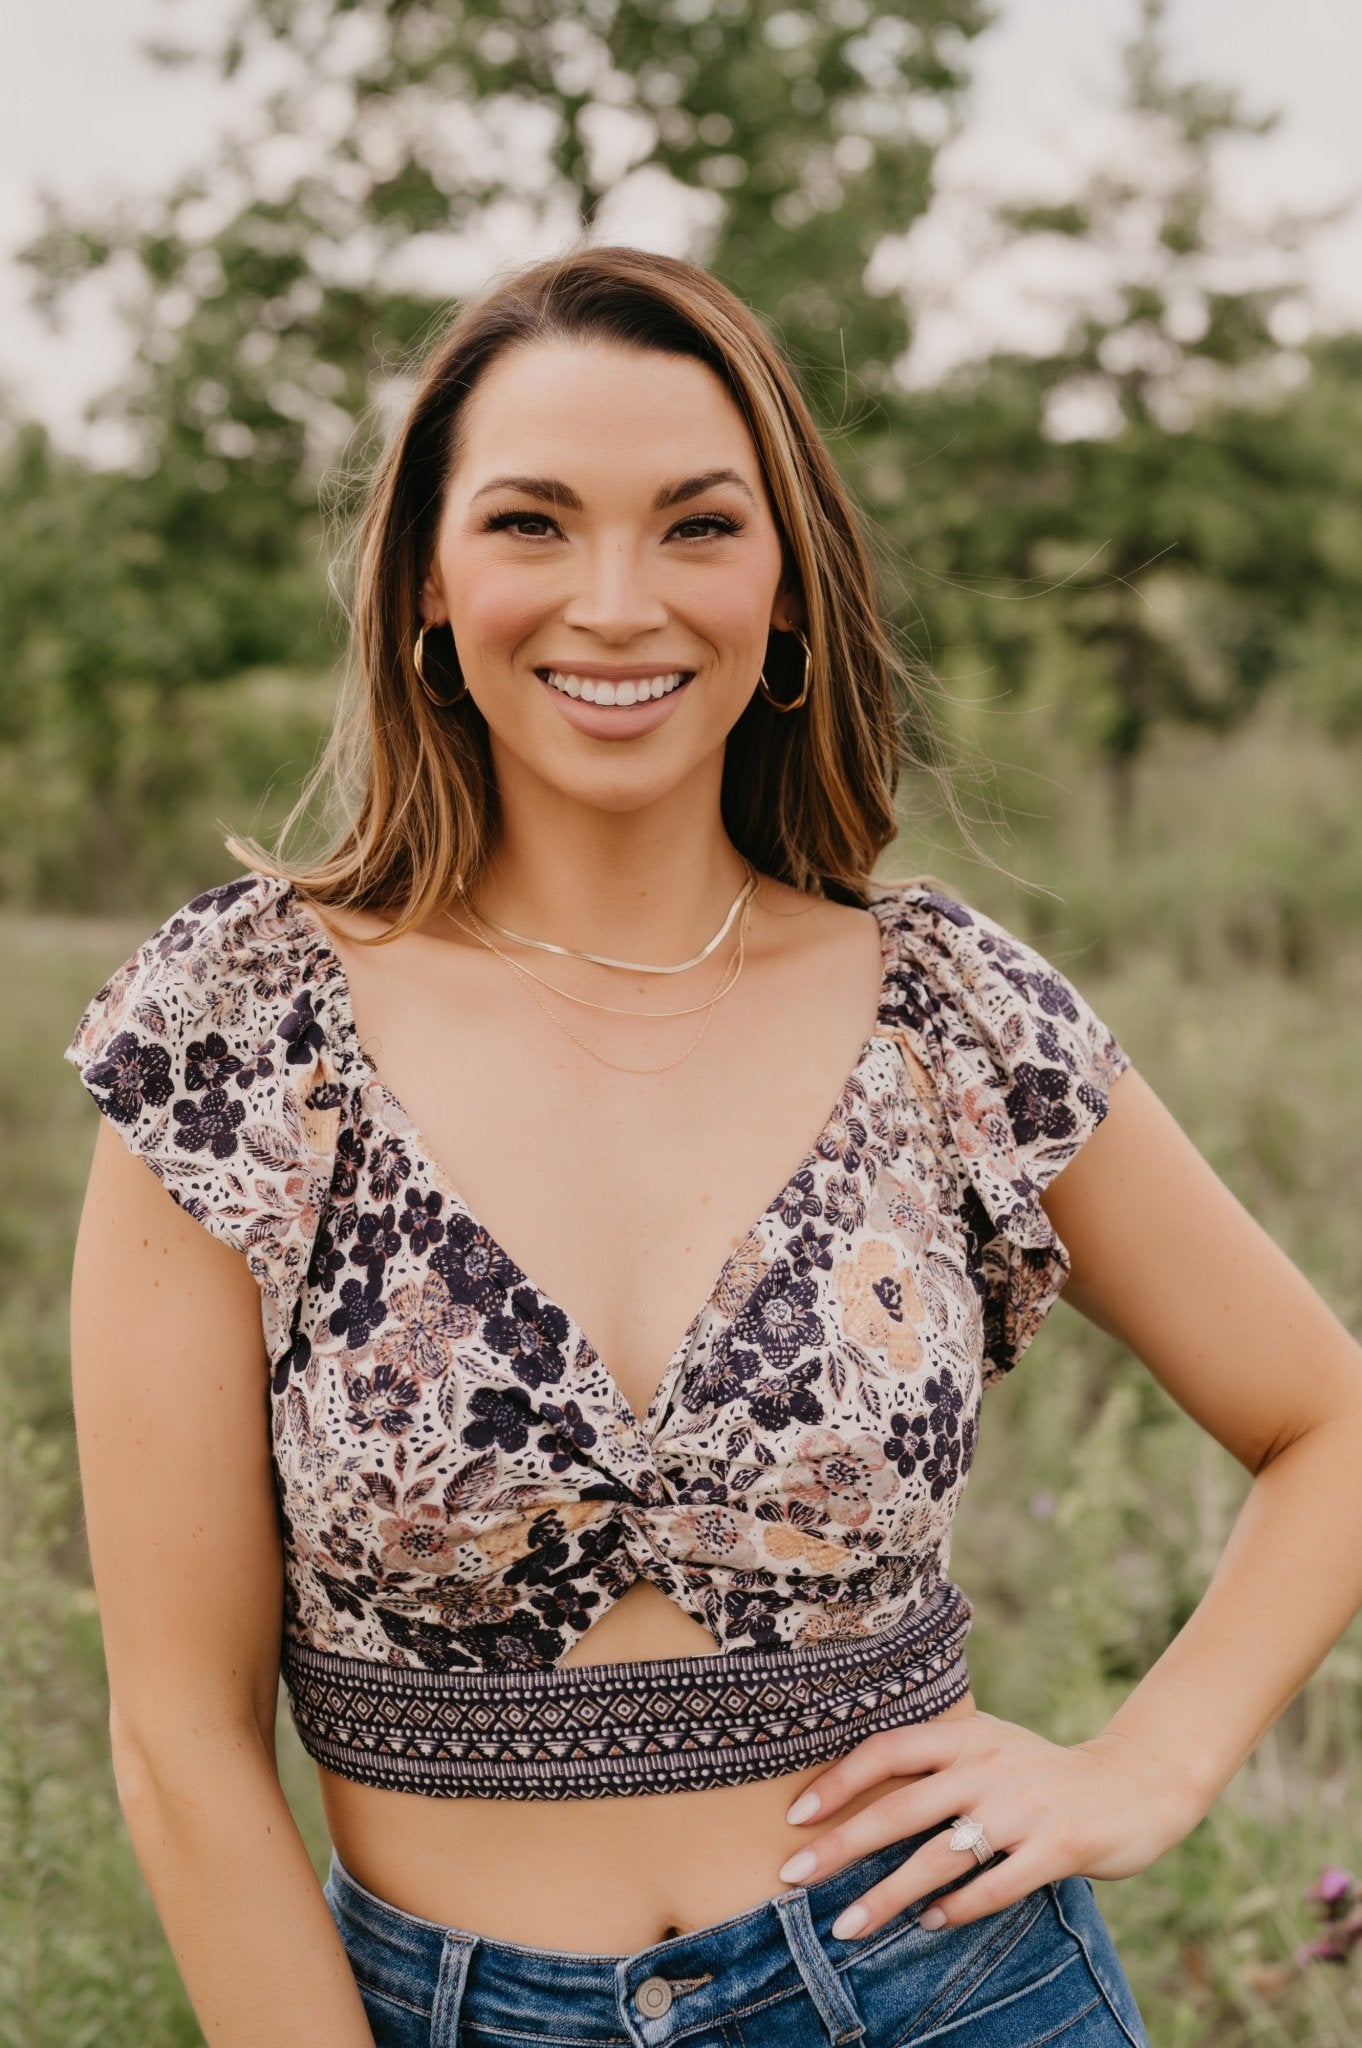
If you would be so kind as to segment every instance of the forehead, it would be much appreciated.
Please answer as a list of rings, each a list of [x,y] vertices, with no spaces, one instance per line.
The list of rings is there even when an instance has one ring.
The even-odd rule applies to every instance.
[[[483,374],[463,406],[456,479],[470,489],[476,488],[479,471],[555,468],[555,475],[592,467],[630,455],[630,472],[637,478],[657,467],[676,474],[727,465],[742,473],[757,490],[762,478],[758,453],[742,415],[719,376],[698,359],[600,341],[518,343],[498,357]]]

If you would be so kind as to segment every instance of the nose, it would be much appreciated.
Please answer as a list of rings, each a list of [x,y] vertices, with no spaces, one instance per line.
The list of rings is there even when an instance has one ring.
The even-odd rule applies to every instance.
[[[596,634],[603,641],[624,643],[667,625],[669,614],[633,547],[626,540],[605,541],[583,554],[579,582],[562,615],[565,625]]]

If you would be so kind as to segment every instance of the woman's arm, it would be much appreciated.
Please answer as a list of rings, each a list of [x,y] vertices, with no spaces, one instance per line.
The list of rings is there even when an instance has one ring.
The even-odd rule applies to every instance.
[[[1225,1187],[1139,1074],[1130,1068],[1113,1085],[1107,1117],[1045,1191],[1043,1206],[1072,1259],[1064,1296],[1134,1351],[1181,1406],[1256,1475],[1222,1558],[1194,1615],[1101,1732],[1067,1747],[985,1712],[876,1732],[814,1780],[792,1810],[793,1824],[816,1823],[812,1858],[790,1858],[779,1873],[787,1882],[812,1883],[875,1848],[964,1814],[978,1819],[996,1856],[982,1871],[935,1901],[923,1925],[968,1924],[1071,1872],[1116,1879],[1141,1871],[1189,1832],[1362,1606],[1362,1351],[1304,1277]],[[831,1932],[839,1939],[871,1936],[892,1916],[961,1876],[963,1854],[938,1833],[845,1910]],[[914,1779],[824,1829],[850,1798],[887,1777]]]
[[[266,1360],[257,1287],[242,1257],[192,1221],[102,1118],[75,1250],[72,1293],[73,1394],[87,1529],[109,1676],[112,1748],[119,1798],[133,1844],[208,2044],[215,2048],[372,2048],[372,2036],[340,1937],[280,1787],[274,1755],[283,1564],[270,1455]]]
[[[1072,1272],[1063,1297],[1136,1353],[1176,1402],[1256,1476],[1206,1592],[1183,1628],[1099,1737],[1137,1745],[1183,1783],[1198,1815],[1205,1812],[1362,1606],[1362,1350],[1302,1274],[1224,1185],[1141,1076],[1132,1069],[1114,1086],[1108,1118],[1045,1194],[1043,1206],[1070,1253]]]

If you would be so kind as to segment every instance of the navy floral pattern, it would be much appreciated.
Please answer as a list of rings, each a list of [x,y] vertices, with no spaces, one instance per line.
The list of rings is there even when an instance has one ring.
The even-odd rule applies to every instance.
[[[290,883],[255,874],[196,895],[153,933],[91,999],[64,1054],[104,1113],[186,1211],[246,1258],[260,1289],[286,1568],[285,1639],[355,1661],[444,1671],[551,1668],[637,1578],[645,1575],[731,1649],[874,1637],[914,1613],[943,1587],[953,1517],[973,1459],[983,1390],[1014,1368],[1060,1291],[1070,1268],[1039,1197],[1100,1121],[1127,1056],[1076,989],[1047,961],[984,914],[927,882],[876,885],[884,965],[878,1021],[814,1146],[729,1258],[674,1353],[646,1415],[635,1416],[579,1326],[535,1285],[470,1212],[361,1048],[341,965],[318,913]]]

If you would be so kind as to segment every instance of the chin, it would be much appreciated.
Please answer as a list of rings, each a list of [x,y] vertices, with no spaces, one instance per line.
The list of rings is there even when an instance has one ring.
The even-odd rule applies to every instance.
[[[607,764],[600,774],[586,777],[566,777],[549,769],[542,774],[542,780],[554,788],[563,800],[579,805],[584,810],[610,815],[626,816],[652,809],[674,798],[692,782],[699,764],[687,763],[678,771],[646,774],[621,764],[617,767]]]
[[[716,736],[711,750],[699,753],[692,748],[655,745],[645,752],[644,744],[582,742],[569,732],[563,735],[568,743],[545,748],[542,734],[500,737],[492,733],[493,768],[504,802],[515,803],[516,786],[527,777],[560,801],[580,805],[584,810],[613,815],[628,815],[664,804],[686,790],[694,803],[713,803],[717,813],[727,731]]]

